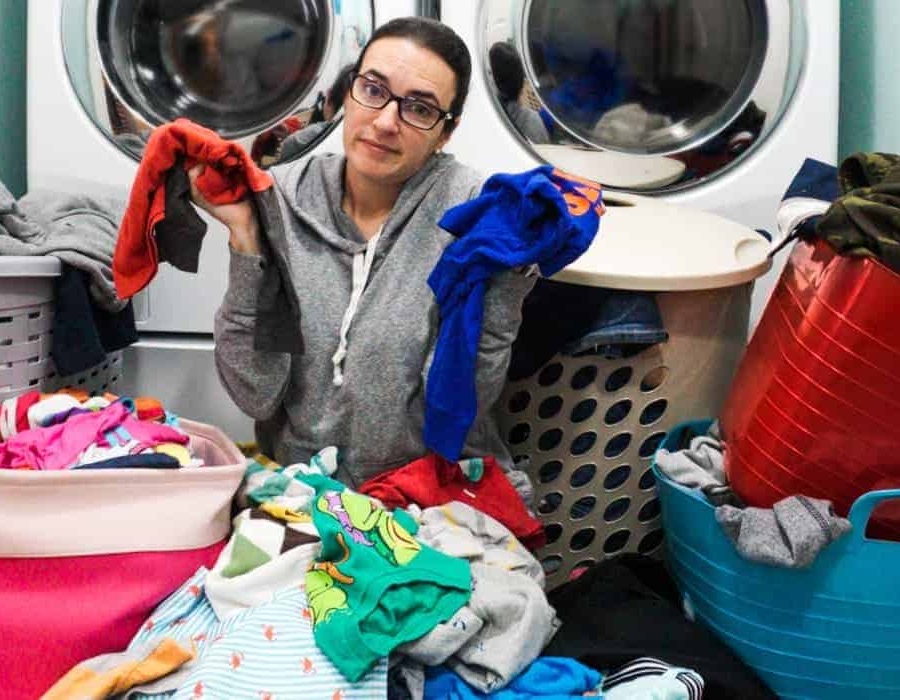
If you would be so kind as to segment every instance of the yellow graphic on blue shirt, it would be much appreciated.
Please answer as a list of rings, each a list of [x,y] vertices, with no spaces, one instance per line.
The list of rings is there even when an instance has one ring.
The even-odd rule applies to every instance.
[[[336,583],[349,585],[356,581],[354,577],[340,567],[349,559],[351,547],[370,548],[393,566],[404,566],[414,559],[421,550],[421,545],[410,533],[391,516],[366,496],[350,492],[325,491],[316,501],[316,510],[333,518],[340,524],[343,531],[336,534],[336,540],[343,551],[343,556],[337,561],[316,562],[307,576],[307,595],[312,612],[314,625],[325,620],[334,612],[347,608],[347,595]]]

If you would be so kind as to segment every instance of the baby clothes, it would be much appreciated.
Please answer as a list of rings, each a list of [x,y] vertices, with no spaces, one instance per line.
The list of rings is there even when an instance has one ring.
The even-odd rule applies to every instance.
[[[296,547],[311,544],[318,544],[320,539],[311,521],[289,523],[279,521],[263,511],[256,509],[247,509],[234,518],[235,529],[226,551],[220,557],[222,577],[235,578],[271,561],[279,555]]]
[[[312,635],[311,620],[304,592],[297,586],[282,591],[272,601],[239,612],[223,621],[218,620],[204,593],[207,571],[202,567],[194,576],[157,608],[133,640],[130,649],[145,644],[148,640],[170,637],[197,648],[197,658],[173,675],[153,684],[153,692],[148,688],[137,688],[128,697],[143,700],[221,700],[243,698],[279,700],[373,700],[386,698],[387,660],[381,660],[362,682],[349,683],[319,650]]]
[[[659,660],[647,657],[642,657],[631,662],[611,673],[604,679],[602,687],[604,700],[699,700],[703,697],[704,683],[703,678],[693,670],[682,668],[674,668]]]
[[[439,506],[454,501],[465,503],[491,516],[504,525],[529,548],[537,549],[546,542],[542,523],[528,513],[521,498],[515,490],[494,457],[476,458],[453,462],[433,453],[406,465],[371,478],[359,487],[360,492],[377,498],[388,507],[395,508],[414,503],[422,507]]]
[[[317,644],[350,681],[358,680],[382,657],[386,656],[398,645],[419,638],[450,617],[468,602],[472,588],[468,562],[441,554],[414,539],[415,521],[402,511],[390,515],[368,497],[345,489],[343,485],[327,477],[310,474],[296,477],[316,490],[312,510],[313,521],[322,539],[321,558],[307,574],[306,583]]]
[[[471,566],[472,592],[470,601],[448,620],[421,638],[397,649],[417,662],[431,666],[443,664],[460,676],[470,686],[487,694],[504,687],[537,658],[561,625],[540,587],[526,575],[475,562]]]
[[[47,470],[56,470],[68,468],[78,463],[81,453],[92,444],[110,445],[105,436],[123,428],[148,447],[164,442],[187,443],[189,438],[183,432],[164,425],[142,423],[133,417],[126,406],[119,401],[100,411],[76,415],[64,423],[45,428],[30,429],[15,435],[0,445],[0,468],[25,468]]]
[[[508,529],[495,519],[471,506],[457,501],[453,501],[444,505],[427,508],[417,517],[418,525],[417,539],[445,554],[466,559],[473,563],[477,562],[526,575],[543,589],[545,578],[542,566]]]
[[[319,474],[325,476],[333,474],[337,467],[339,456],[337,448],[330,446],[321,450],[310,458],[310,464],[297,463],[286,466],[280,466],[263,455],[256,455],[249,461],[245,474],[244,482],[236,497],[236,502],[239,507],[256,506],[282,520],[308,519],[311,511],[311,502],[316,490],[298,478],[304,474]]]
[[[206,580],[207,597],[219,618],[224,619],[241,610],[270,601],[276,593],[286,588],[303,584],[306,571],[320,551],[320,539],[310,516],[289,522],[277,519],[259,507],[242,511],[233,520],[234,532]]]
[[[164,638],[121,652],[101,655],[78,664],[62,677],[42,696],[42,700],[65,700],[73,698],[80,700],[97,700],[118,696],[133,688],[167,676],[193,659],[193,654],[189,645],[181,645],[169,638]]]

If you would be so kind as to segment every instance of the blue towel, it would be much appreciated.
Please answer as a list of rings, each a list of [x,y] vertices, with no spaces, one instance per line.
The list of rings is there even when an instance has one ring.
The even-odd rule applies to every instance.
[[[558,657],[538,657],[504,688],[490,693],[483,693],[466,684],[458,675],[443,666],[427,667],[424,694],[425,700],[524,700],[529,697],[544,700],[575,700],[584,697],[585,693],[597,690],[602,680],[602,674],[573,659]]]
[[[475,366],[482,325],[484,296],[488,280],[498,272],[536,263],[542,275],[551,276],[579,257],[590,245],[597,231],[603,209],[599,185],[587,186],[585,181],[572,179],[548,165],[520,174],[497,174],[488,179],[478,197],[446,212],[438,224],[459,238],[445,249],[428,280],[439,306],[441,321],[434,355],[427,382],[423,436],[426,446],[448,459],[457,461],[477,412]]]

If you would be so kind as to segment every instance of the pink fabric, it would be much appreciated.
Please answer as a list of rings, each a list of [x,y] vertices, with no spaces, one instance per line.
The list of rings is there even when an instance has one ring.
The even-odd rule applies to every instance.
[[[134,415],[128,414],[123,421],[121,426],[134,439],[145,446],[150,447],[163,443],[172,442],[180,444],[187,444],[189,439],[186,434],[167,425],[153,422],[148,422],[137,419]],[[99,444],[106,446],[110,444],[105,438],[100,440]]]
[[[208,465],[197,469],[163,470],[62,470],[47,472],[0,470],[0,698],[37,698],[78,662],[104,653],[122,651],[159,602],[182,585],[201,566],[212,567],[230,533],[230,503],[244,472],[245,460],[235,445],[217,428],[184,419],[179,424],[190,435],[191,447]]]
[[[54,426],[30,429],[19,433],[0,445],[0,468],[52,470],[66,469],[76,463],[81,452],[91,444],[101,441],[104,433],[124,423],[131,414],[122,403],[117,402],[100,411],[73,416],[64,423]],[[155,425],[159,429],[166,429],[165,440],[185,444],[189,438],[169,426]],[[134,418],[134,423],[140,423]]]
[[[56,558],[26,558],[0,559],[0,696],[7,698],[38,698],[65,673],[79,662],[103,653],[122,651],[158,604],[181,585],[201,566],[212,567],[224,545],[224,540],[204,548],[174,552],[159,552]]]

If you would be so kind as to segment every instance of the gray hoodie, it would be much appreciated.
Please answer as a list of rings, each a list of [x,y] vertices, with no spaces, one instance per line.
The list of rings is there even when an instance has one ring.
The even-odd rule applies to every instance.
[[[405,185],[377,240],[368,272],[364,271],[367,246],[353,222],[341,209],[344,157],[325,155],[272,168],[276,186],[257,199],[262,224],[279,268],[287,271],[300,308],[300,326],[304,347],[303,354],[253,351],[253,336],[258,315],[267,311],[257,308],[268,259],[232,252],[228,290],[216,318],[216,363],[223,385],[240,408],[255,419],[259,447],[283,464],[306,460],[326,444],[339,446],[345,459],[336,477],[352,486],[425,455],[423,439],[424,390],[439,324],[438,308],[426,280],[444,249],[454,238],[436,224],[446,210],[479,194],[483,178],[447,154],[433,156]],[[480,412],[470,432],[463,456],[495,455],[507,470],[512,464],[500,435],[492,410],[503,388],[512,344],[520,324],[522,302],[536,279],[514,271],[496,276],[488,287],[476,372]],[[508,475],[521,493],[527,494],[527,479],[520,471]],[[360,291],[356,313],[347,320],[355,278]],[[334,358],[340,345],[344,358]]]

